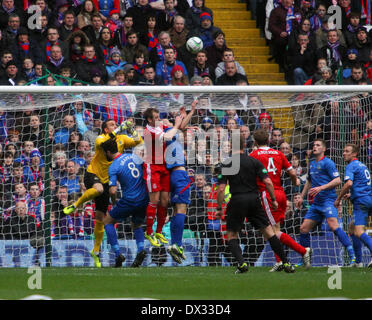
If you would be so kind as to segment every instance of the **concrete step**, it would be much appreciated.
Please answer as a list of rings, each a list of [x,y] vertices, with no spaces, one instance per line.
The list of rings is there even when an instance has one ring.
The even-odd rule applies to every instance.
[[[231,3],[230,1],[227,1],[223,2],[209,3],[208,8],[212,9],[212,11],[216,10],[217,9],[227,9],[242,10],[246,11],[246,4],[244,3]]]
[[[243,65],[250,64],[269,64],[267,65],[276,64],[272,61],[268,62],[269,55],[255,56],[247,56],[235,55],[235,60],[239,62],[239,63]]]
[[[243,39],[254,38],[258,38],[260,37],[260,33],[259,29],[252,28],[246,29],[233,28],[229,29],[223,30],[226,35],[226,38],[235,38],[240,37]]]
[[[242,64],[243,67],[246,73],[275,73],[279,72],[279,66],[276,64]]]
[[[289,84],[285,81],[283,80],[270,80],[254,79],[250,79],[248,78],[250,86],[251,85],[286,85]]]
[[[230,48],[234,51],[234,55],[237,56],[262,55],[269,55],[269,48],[264,46],[260,47],[253,46],[249,47],[243,46],[245,47],[239,46],[230,46]]]
[[[256,28],[256,22],[253,20],[247,20],[249,19],[231,21],[225,19],[225,20],[218,18],[220,19],[214,19],[213,24],[223,30],[228,29],[233,29],[242,28],[240,29],[249,28]]]
[[[228,46],[266,46],[266,40],[263,38],[255,37],[257,38],[248,38],[248,39],[241,37],[243,38],[231,38],[226,36],[226,42]]]
[[[213,12],[213,19],[225,19],[226,21],[230,20],[240,20],[245,19],[250,20],[251,18],[251,14],[249,11],[237,10],[222,10],[214,9]]]

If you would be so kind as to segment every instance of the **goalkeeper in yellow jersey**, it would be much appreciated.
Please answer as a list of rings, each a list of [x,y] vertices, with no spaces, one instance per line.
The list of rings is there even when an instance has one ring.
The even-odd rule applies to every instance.
[[[91,255],[94,260],[95,267],[101,267],[101,263],[99,257],[100,248],[104,234],[104,226],[103,219],[107,211],[109,204],[109,178],[108,171],[112,161],[108,160],[101,146],[101,144],[109,139],[114,139],[117,141],[118,151],[121,153],[126,149],[134,147],[139,144],[144,143],[139,134],[133,128],[134,124],[128,121],[124,122],[118,127],[114,120],[108,119],[102,125],[102,134],[96,138],[95,147],[95,154],[84,175],[84,182],[86,190],[80,198],[76,202],[69,206],[64,208],[64,213],[68,215],[72,213],[86,202],[94,199],[96,207],[94,234],[95,241]],[[132,137],[122,133],[126,130]]]

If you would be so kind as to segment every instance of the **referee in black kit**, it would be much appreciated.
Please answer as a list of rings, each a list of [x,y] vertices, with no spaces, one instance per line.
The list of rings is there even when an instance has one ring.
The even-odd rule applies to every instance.
[[[228,247],[238,263],[238,267],[235,273],[243,273],[248,271],[248,265],[244,261],[239,243],[238,234],[242,228],[245,218],[252,224],[255,229],[258,229],[269,242],[272,249],[282,260],[285,272],[290,273],[295,272],[294,268],[289,262],[284,251],[281,243],[276,236],[262,207],[261,201],[256,182],[257,177],[263,181],[270,195],[273,208],[277,208],[278,204],[275,198],[274,188],[272,182],[267,173],[266,169],[261,162],[251,157],[244,154],[245,140],[240,134],[233,134],[232,138],[239,139],[239,150],[233,150],[230,165],[222,165],[222,172],[219,176],[219,184],[217,192],[217,217],[221,218],[221,208],[224,201],[226,184],[229,184],[230,188],[231,198],[228,204],[226,214],[226,222]],[[227,175],[226,172],[238,163],[239,167],[236,174]]]

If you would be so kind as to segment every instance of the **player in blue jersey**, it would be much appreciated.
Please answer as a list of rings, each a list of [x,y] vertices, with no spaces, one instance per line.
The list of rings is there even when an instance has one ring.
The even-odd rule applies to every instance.
[[[349,164],[346,166],[344,179],[345,183],[334,203],[336,209],[341,203],[342,199],[350,193],[350,199],[353,204],[353,219],[350,230],[351,237],[353,242],[353,246],[355,251],[356,259],[354,266],[359,267],[363,267],[362,258],[362,243],[367,247],[372,255],[372,240],[365,231],[365,226],[367,225],[368,213],[372,208],[372,193],[370,172],[365,164],[364,164],[357,159],[359,151],[359,147],[357,145],[349,143],[345,145],[343,155],[345,162]],[[368,268],[372,268],[372,260],[368,263]]]
[[[301,198],[297,206],[302,206],[303,200],[307,193],[310,199],[313,199],[311,206],[305,215],[304,219],[300,227],[300,244],[305,247],[310,247],[310,236],[309,232],[319,223],[326,219],[329,227],[348,251],[349,257],[352,263],[355,261],[355,257],[352,243],[342,228],[338,225],[338,214],[337,209],[333,206],[337,196],[335,188],[341,184],[340,176],[335,164],[332,160],[324,156],[326,149],[326,145],[323,139],[315,139],[312,151],[315,159],[310,162],[310,166],[306,183],[301,193]]]
[[[186,258],[182,244],[182,240],[186,215],[187,211],[187,207],[190,202],[190,179],[185,167],[186,165],[183,143],[179,141],[179,137],[177,133],[171,140],[166,140],[166,150],[165,155],[166,167],[170,172],[170,178],[171,202],[174,207],[173,215],[170,221],[171,243],[167,250],[168,252],[176,263],[181,264]],[[180,130],[184,130],[195,112],[198,100],[193,100],[191,111],[187,115],[184,108],[181,109],[181,117],[182,121],[179,127]],[[168,131],[172,129],[171,123],[168,123],[169,126],[167,130]]]
[[[142,263],[146,256],[146,252],[144,249],[144,232],[141,225],[145,222],[146,210],[149,200],[143,175],[142,168],[142,159],[133,154],[126,153],[120,154],[115,140],[109,139],[101,145],[106,155],[108,161],[113,161],[109,168],[109,193],[114,206],[103,220],[107,237],[112,249],[115,253],[116,258],[115,267],[121,267],[123,262],[125,261],[125,257],[121,254],[114,225],[117,222],[131,216],[132,227],[137,247],[137,255],[131,267],[139,267]],[[116,202],[117,186],[118,181],[121,188],[122,196],[118,202]]]

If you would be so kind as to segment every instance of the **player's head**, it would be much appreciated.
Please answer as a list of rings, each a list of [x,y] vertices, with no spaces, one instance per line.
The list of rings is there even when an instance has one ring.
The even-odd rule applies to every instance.
[[[324,155],[324,154],[326,150],[326,144],[324,140],[322,139],[315,139],[313,145],[313,150],[312,148],[313,155],[317,156],[320,155]]]
[[[146,109],[143,115],[144,118],[150,126],[155,126],[156,122],[159,121],[160,121],[160,113],[158,109],[150,107]]]
[[[118,152],[117,142],[113,139],[110,139],[101,144],[102,148],[103,149],[105,153],[107,158],[111,161],[115,156]]]
[[[351,162],[352,160],[353,159],[357,157],[359,152],[359,147],[355,144],[350,143],[346,144],[344,148],[343,155],[345,162]]]
[[[268,145],[269,141],[269,136],[268,132],[264,129],[259,129],[255,131],[253,135],[255,142],[258,146],[263,146]]]
[[[102,128],[101,126],[102,133],[109,134],[114,131],[117,127],[117,126],[116,122],[112,119],[106,119],[102,124]]]

